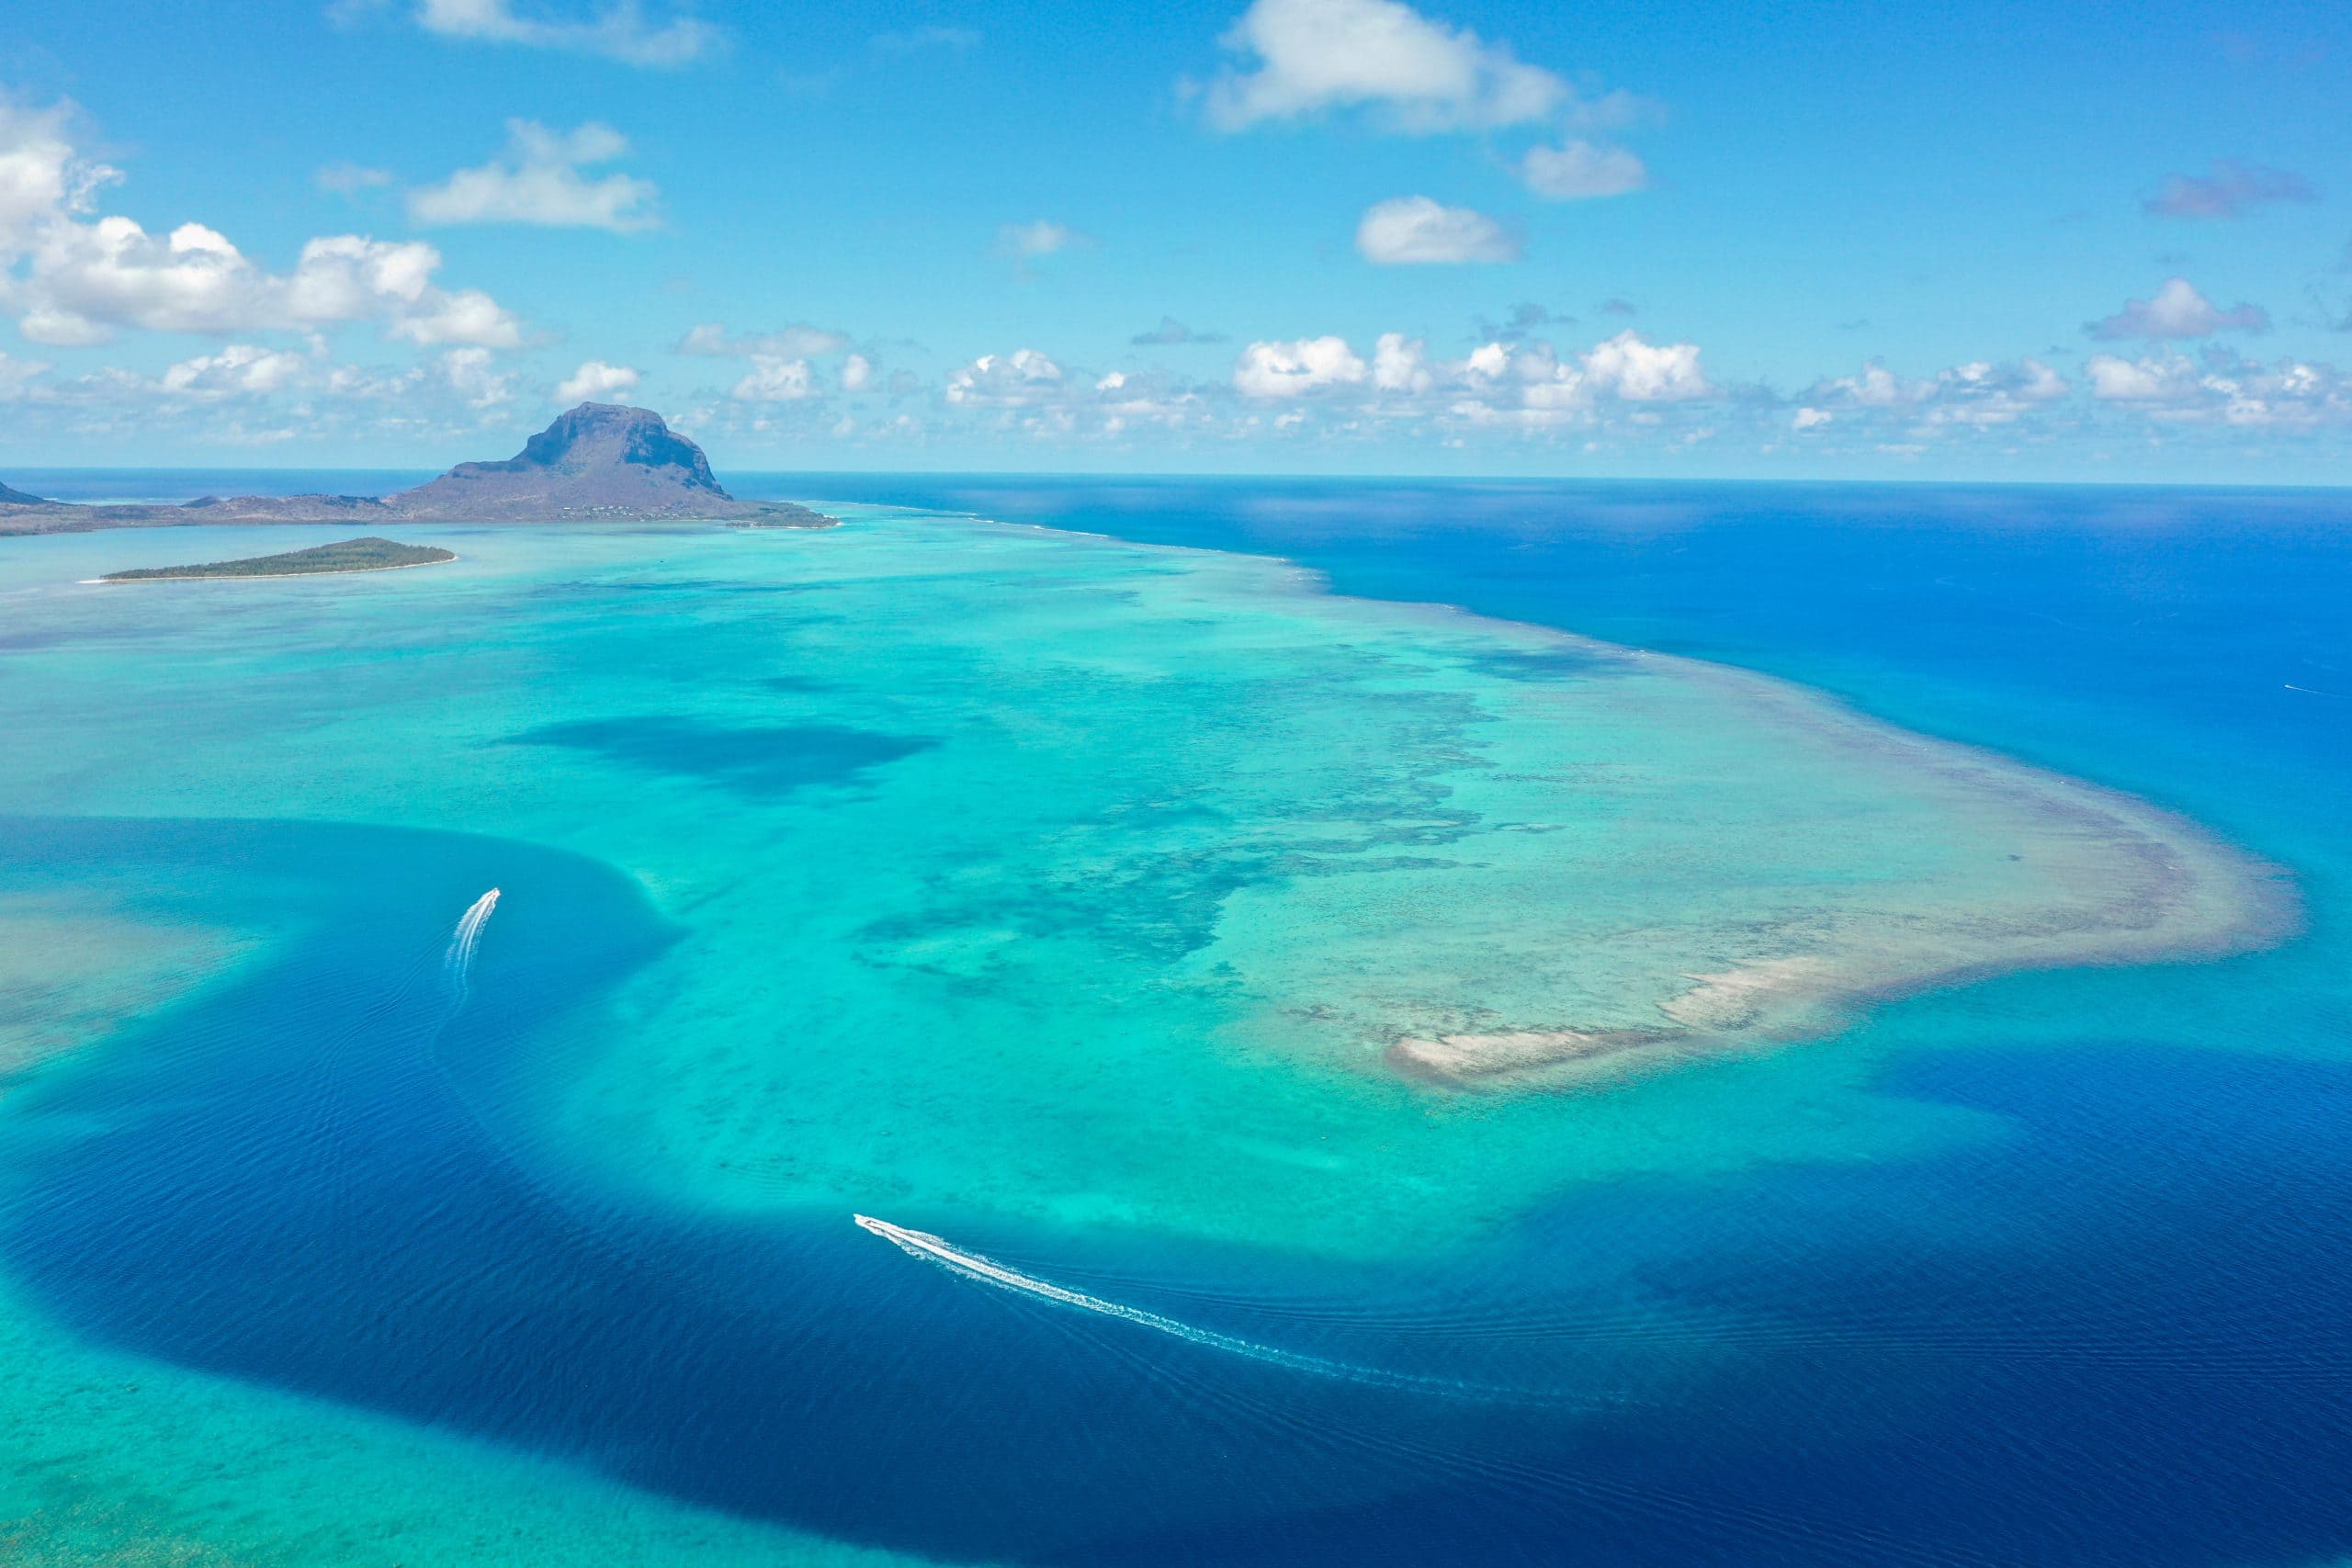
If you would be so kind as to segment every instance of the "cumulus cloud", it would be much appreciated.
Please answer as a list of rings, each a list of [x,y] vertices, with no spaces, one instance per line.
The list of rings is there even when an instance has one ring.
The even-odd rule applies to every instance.
[[[2094,397],[2101,400],[2141,404],[2178,402],[2195,397],[2199,381],[2195,362],[2177,354],[2147,356],[2135,361],[2104,354],[2092,356],[2085,366]]]
[[[432,280],[443,259],[430,244],[345,235],[317,238],[306,243],[291,273],[273,273],[245,255],[223,233],[191,221],[158,237],[127,216],[96,216],[97,194],[119,174],[79,156],[67,134],[65,110],[27,110],[0,101],[0,301],[17,315],[19,331],[28,340],[63,346],[103,343],[120,328],[209,333],[314,329],[347,322],[374,321],[393,337],[424,344],[469,344],[504,348],[521,342],[520,323],[484,292],[444,289]]]
[[[500,368],[491,350],[472,345],[447,349],[431,360],[394,372],[342,365],[326,370],[322,380],[312,382],[331,400],[397,403],[404,412],[419,409],[422,400],[450,397],[476,413],[494,409],[513,400],[514,375]]]
[[[407,206],[412,219],[421,224],[526,223],[543,226],[602,228],[616,232],[636,232],[657,225],[651,208],[659,191],[651,182],[616,172],[591,179],[582,169],[611,162],[628,152],[628,140],[609,127],[591,121],[569,132],[552,130],[533,120],[508,120],[509,143],[503,156],[481,166],[458,170],[442,184],[411,190]]]
[[[169,366],[157,380],[161,390],[196,397],[218,397],[268,394],[299,384],[308,378],[311,366],[301,355],[253,344],[232,343],[212,355],[193,357]]]
[[[2197,361],[2177,352],[2153,353],[2135,359],[2103,354],[2093,356],[2085,366],[2094,398],[2163,423],[2292,430],[2352,425],[2352,382],[2329,365],[2289,358],[2266,365],[2213,348]]]
[[[601,360],[589,360],[581,364],[574,372],[555,389],[555,400],[567,404],[594,400],[626,401],[641,381],[641,373],[633,367],[616,366]]]
[[[1634,401],[1675,401],[1709,396],[1715,390],[1701,368],[1699,345],[1690,343],[1653,345],[1629,328],[1584,353],[1580,358],[1586,382],[1591,390]]]
[[[1310,339],[1252,342],[1245,348],[1231,377],[1234,387],[1246,397],[1263,399],[1295,398],[1329,388],[1360,385],[1367,378],[1367,366],[1343,338],[1332,335]]]
[[[438,378],[449,389],[475,410],[487,410],[512,400],[512,375],[497,371],[490,350],[478,346],[453,348],[442,354],[437,365]]]
[[[2143,203],[2143,210],[2154,216],[2210,220],[2239,218],[2250,208],[2271,203],[2315,201],[2318,194],[2304,177],[2290,171],[2230,160],[2217,160],[2207,175],[2170,175],[2156,194]]]
[[[1802,431],[1829,421],[1835,412],[1900,419],[1913,428],[1963,425],[1990,426],[2015,423],[2036,408],[2064,399],[2071,389],[2068,382],[2047,364],[2030,357],[2010,364],[1972,360],[1927,377],[1904,377],[1875,359],[1852,375],[1822,378],[1806,390],[1800,414],[1809,412],[1821,416],[1810,422],[1800,417],[1794,427]]]
[[[1669,404],[1712,398],[1718,391],[1703,372],[1699,345],[1688,342],[1657,345],[1629,329],[1564,359],[1549,342],[1489,343],[1462,360],[1442,367],[1454,415],[1476,420],[1509,419],[1529,425],[1590,421],[1610,403]]]
[[[1574,138],[1559,147],[1538,146],[1527,152],[1518,167],[1521,179],[1534,195],[1549,200],[1588,199],[1623,195],[1644,189],[1649,182],[1647,168],[1637,155],[1622,148]]]
[[[1972,361],[1943,370],[1936,379],[1933,402],[1923,416],[1927,424],[1992,426],[2015,423],[2037,408],[2063,400],[2071,389],[2070,384],[2051,367],[2030,356],[2009,366],[1985,361]]]
[[[0,263],[10,260],[29,247],[35,236],[65,218],[93,212],[98,190],[122,178],[119,169],[79,156],[69,137],[70,106],[60,105],[43,110],[19,107],[0,96]]]
[[[825,389],[810,360],[845,355],[838,373],[842,390],[858,392],[873,389],[876,370],[870,359],[862,354],[849,353],[850,340],[846,333],[799,321],[764,333],[737,333],[718,321],[695,324],[672,350],[683,355],[747,359],[750,367],[729,390],[734,400],[751,403],[794,403],[823,396]]]
[[[967,406],[1023,405],[1046,400],[1059,394],[1064,383],[1063,368],[1045,353],[1023,347],[1008,355],[984,355],[950,375],[944,392],[949,404]]]
[[[1567,83],[1552,72],[1519,61],[1510,49],[1423,16],[1397,0],[1256,0],[1220,41],[1236,59],[1206,85],[1203,106],[1211,125],[1232,131],[1266,122],[1362,107],[1373,110],[1386,128],[1406,132],[1488,129],[1539,122],[1557,114],[1572,96]]]
[[[425,31],[447,38],[590,53],[642,67],[676,67],[706,55],[721,41],[718,29],[690,16],[677,16],[660,21],[650,19],[639,0],[623,0],[582,16],[548,15],[536,5],[527,15],[511,0],[419,0],[414,17]]]
[[[2213,416],[2227,426],[2291,428],[2352,423],[2352,383],[2331,367],[2290,359],[2266,366],[2245,361],[2210,368],[2201,386],[2214,405]]]
[[[1387,333],[1377,338],[1372,367],[1372,384],[1377,391],[1417,396],[1430,389],[1435,378],[1427,363],[1425,341],[1408,338],[1400,333]]]
[[[763,354],[752,355],[751,370],[736,384],[729,394],[737,400],[751,402],[793,402],[819,396],[821,390],[807,360]]]
[[[521,342],[520,323],[484,292],[442,288],[432,281],[442,258],[430,244],[343,235],[311,240],[290,273],[274,274],[243,254],[225,235],[190,221],[159,238],[126,216],[95,216],[98,193],[120,175],[78,156],[68,136],[65,109],[28,110],[0,101],[0,302],[17,314],[19,332],[30,341],[63,346],[101,343],[123,327],[207,333],[314,329],[346,322],[375,321],[390,336],[424,344],[470,344],[504,348]]]
[[[1794,412],[1791,422],[1792,429],[1801,433],[1816,430],[1834,422],[1835,415],[1826,411],[1809,406],[1800,406]]]
[[[1297,399],[1311,393],[1335,398],[1351,391],[1369,395],[1369,408],[1396,414],[1427,399],[1441,401],[1448,416],[1478,423],[1507,420],[1537,425],[1589,417],[1603,403],[1668,404],[1713,397],[1718,391],[1704,374],[1697,344],[1653,344],[1628,330],[1565,359],[1549,343],[1494,340],[1457,360],[1432,359],[1423,340],[1391,332],[1378,337],[1369,364],[1340,337],[1252,343],[1235,367],[1232,384],[1243,396],[1257,399]]]
[[[1815,383],[1807,395],[1810,401],[1875,410],[1907,408],[1921,404],[1933,396],[1937,387],[1933,379],[1903,378],[1887,367],[1883,363],[1873,360],[1854,375],[1826,378]]]
[[[2150,299],[2130,299],[2120,313],[2085,324],[2085,331],[2095,339],[2105,341],[2141,339],[2181,339],[2207,337],[2224,331],[2260,333],[2269,326],[2268,313],[2256,305],[2243,302],[2223,311],[2181,276],[2167,280]]]
[[[1363,214],[1355,242],[1364,258],[1377,265],[1500,263],[1519,260],[1521,242],[1497,220],[1468,208],[1448,208],[1423,195],[1381,201]]]
[[[480,290],[447,291],[429,283],[442,258],[433,247],[417,242],[392,243],[349,235],[310,241],[290,275],[273,275],[255,265],[218,232],[191,222],[156,239],[130,219],[110,216],[89,224],[67,223],[50,231],[34,247],[29,275],[17,293],[25,306],[18,328],[31,340],[67,345],[103,341],[118,325],[185,332],[299,329],[374,319],[390,335],[423,344],[463,343],[506,348],[521,342],[520,327],[510,314]]]
[[[758,355],[780,358],[820,356],[842,353],[849,344],[847,334],[805,323],[792,323],[770,333],[738,335],[716,321],[695,324],[672,351],[680,355],[710,357],[747,357]]]

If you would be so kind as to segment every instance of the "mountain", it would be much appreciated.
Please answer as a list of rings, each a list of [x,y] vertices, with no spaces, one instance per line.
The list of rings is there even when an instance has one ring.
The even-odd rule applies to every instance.
[[[179,506],[135,505],[85,506],[40,501],[0,486],[0,535],[198,523],[403,522],[533,524],[603,521],[720,521],[753,526],[825,527],[835,521],[795,503],[738,501],[718,484],[702,450],[651,411],[615,404],[582,403],[560,416],[508,460],[463,463],[424,485],[381,498],[329,495],[204,497]]]
[[[662,417],[650,411],[613,404],[582,403],[529,439],[517,456],[506,461],[463,463],[430,483],[388,498],[386,504],[408,518],[537,521],[551,517],[730,517],[753,509],[755,503],[738,502],[718,483],[703,452],[694,442],[671,431]]]

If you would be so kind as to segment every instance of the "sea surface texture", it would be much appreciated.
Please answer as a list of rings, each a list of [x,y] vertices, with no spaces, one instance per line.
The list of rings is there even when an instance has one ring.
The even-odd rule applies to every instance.
[[[413,527],[456,563],[317,579],[95,584],[104,571],[324,543],[332,528],[142,529],[0,543],[0,1562],[107,1564],[2331,1563],[2352,1547],[2352,966],[2343,910],[2352,861],[2352,502],[2283,492],[773,478],[738,490],[826,504],[840,529]],[[252,475],[43,475],[49,492],[141,498],[259,487]],[[277,475],[276,488],[370,489],[345,476]]]

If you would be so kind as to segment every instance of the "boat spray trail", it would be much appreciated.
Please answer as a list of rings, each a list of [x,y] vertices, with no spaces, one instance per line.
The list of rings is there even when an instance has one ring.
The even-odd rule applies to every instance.
[[[863,1214],[852,1215],[856,1224],[909,1253],[968,1279],[1098,1314],[1129,1322],[1185,1341],[1317,1376],[1408,1392],[1472,1399],[1540,1403],[1550,1406],[1567,1402],[1538,1393],[1451,1379],[1391,1371],[1286,1350],[1190,1325],[1155,1313],[1080,1292],[1023,1273],[983,1255],[958,1248],[935,1235],[906,1228]],[[1623,1405],[1623,1400],[1585,1395],[1571,1402],[1598,1407]]]

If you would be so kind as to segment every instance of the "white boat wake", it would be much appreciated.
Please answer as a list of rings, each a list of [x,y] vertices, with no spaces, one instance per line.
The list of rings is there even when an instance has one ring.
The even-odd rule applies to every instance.
[[[445,960],[445,973],[460,990],[466,986],[481,931],[496,907],[501,895],[499,888],[493,887],[470,905],[456,925]]]
[[[1095,1314],[1124,1320],[1182,1340],[1315,1375],[1399,1390],[1466,1398],[1518,1401],[1532,1398],[1526,1391],[1390,1371],[1288,1351],[1188,1325],[1158,1314],[1100,1298],[1022,1273],[984,1256],[957,1248],[935,1235],[909,1229],[863,1214],[852,1215],[856,1224],[909,1253],[968,1279]],[[1577,1403],[1614,1405],[1623,1402],[1602,1398]],[[1561,1402],[1535,1395],[1542,1404]]]

